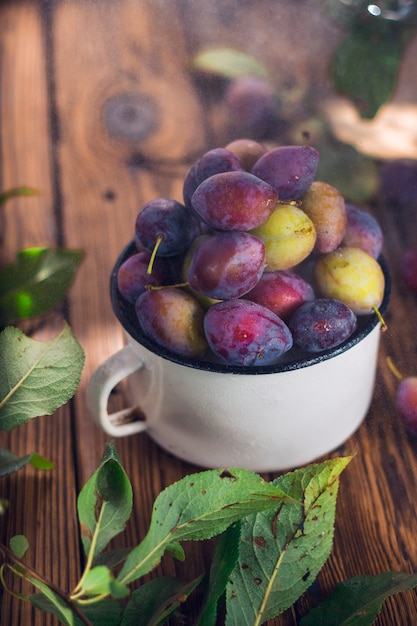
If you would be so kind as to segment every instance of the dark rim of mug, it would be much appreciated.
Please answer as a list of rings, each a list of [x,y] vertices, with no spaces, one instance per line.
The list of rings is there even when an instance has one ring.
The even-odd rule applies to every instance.
[[[258,366],[247,366],[229,365],[221,363],[189,358],[178,355],[157,344],[145,335],[142,331],[137,320],[134,306],[126,301],[119,292],[117,284],[117,275],[120,265],[128,258],[138,251],[133,239],[124,249],[117,260],[111,274],[110,283],[110,296],[114,314],[125,330],[133,339],[153,353],[165,359],[191,368],[209,372],[249,375],[287,372],[311,366],[328,360],[337,356],[353,347],[368,335],[379,323],[378,316],[374,314],[359,316],[357,328],[348,340],[336,347],[311,356],[305,352],[298,356],[294,349],[294,358],[290,360],[283,360],[270,365]],[[385,278],[385,286],[384,297],[379,309],[382,315],[386,312],[391,292],[391,279],[389,269],[385,258],[381,255],[378,260],[382,268]]]

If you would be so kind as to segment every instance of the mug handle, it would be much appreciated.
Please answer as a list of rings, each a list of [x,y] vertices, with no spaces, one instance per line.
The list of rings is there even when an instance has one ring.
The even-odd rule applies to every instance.
[[[92,415],[101,426],[105,432],[112,436],[121,437],[144,431],[147,427],[146,421],[132,421],[124,423],[127,417],[135,412],[134,406],[108,414],[108,400],[113,388],[127,376],[144,367],[145,363],[134,350],[131,345],[127,344],[97,367],[91,377],[87,387],[87,406]]]

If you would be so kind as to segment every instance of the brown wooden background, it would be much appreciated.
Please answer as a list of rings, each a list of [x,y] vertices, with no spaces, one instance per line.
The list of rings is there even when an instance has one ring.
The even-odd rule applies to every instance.
[[[17,533],[27,535],[31,547],[26,561],[65,590],[72,588],[81,573],[81,553],[75,506],[77,493],[99,463],[106,438],[86,413],[85,385],[95,366],[123,345],[121,333],[110,308],[107,280],[116,257],[132,236],[133,222],[140,205],[156,196],[181,197],[182,179],[191,158],[224,141],[222,119],[188,71],[189,58],[207,45],[234,45],[260,57],[274,73],[275,83],[288,89],[286,106],[302,116],[303,98],[312,89],[327,95],[330,88],[327,77],[329,55],[342,34],[315,10],[315,1],[176,0],[122,0],[4,1],[0,4],[0,190],[26,185],[42,190],[41,196],[8,201],[1,216],[1,262],[11,261],[19,247],[38,245],[62,245],[85,250],[86,256],[66,304],[36,326],[35,337],[48,338],[57,333],[66,317],[86,353],[86,363],[82,382],[74,400],[50,417],[41,418],[0,438],[0,445],[20,455],[36,450],[56,463],[56,470],[44,474],[28,468],[0,482],[0,495],[11,500],[8,514],[0,521],[3,540]],[[396,418],[394,399],[397,382],[386,366],[385,355],[390,355],[404,374],[417,373],[417,304],[398,279],[397,263],[402,246],[416,244],[416,217],[378,207],[378,216],[385,232],[385,251],[393,272],[393,295],[387,318],[390,330],[383,336],[374,402],[363,426],[336,454],[359,453],[342,477],[333,554],[317,580],[324,595],[337,582],[354,575],[378,573],[386,570],[417,571],[417,447]],[[156,447],[145,434],[117,441],[117,449],[134,487],[134,515],[118,545],[135,545],[147,530],[153,500],[164,487],[197,468],[178,461]],[[0,622],[2,626],[46,626],[57,622],[9,595],[2,594]],[[380,626],[417,624],[417,592],[408,592],[387,601],[377,622]],[[166,557],[157,572],[180,575],[190,580],[208,568],[210,545],[187,546],[187,560],[180,564]],[[396,102],[417,104],[415,85],[415,46],[413,42],[396,95]],[[307,594],[295,607],[270,624],[292,626],[314,600]],[[116,407],[123,404],[122,390],[113,400]],[[185,622],[192,623],[192,611]]]

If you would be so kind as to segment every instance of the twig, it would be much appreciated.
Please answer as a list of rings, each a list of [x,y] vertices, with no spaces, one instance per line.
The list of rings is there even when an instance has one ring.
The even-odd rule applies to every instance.
[[[37,580],[46,586],[64,602],[80,620],[86,626],[94,626],[92,622],[84,615],[76,604],[58,587],[52,582],[46,579],[21,560],[6,546],[0,542],[0,554],[2,555],[4,563],[16,574],[24,578],[28,576]],[[22,569],[22,573],[17,571],[12,565],[17,565]]]

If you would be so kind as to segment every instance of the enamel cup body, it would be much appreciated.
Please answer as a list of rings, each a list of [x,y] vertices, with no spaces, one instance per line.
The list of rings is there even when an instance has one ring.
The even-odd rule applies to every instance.
[[[87,400],[90,411],[110,436],[125,436],[144,431],[157,443],[175,456],[201,467],[240,467],[259,472],[285,470],[309,463],[339,446],[357,429],[367,414],[373,394],[380,336],[380,324],[375,314],[362,320],[356,333],[342,346],[316,356],[270,366],[245,368],[187,360],[166,352],[141,335],[134,318],[118,293],[115,285],[117,268],[127,255],[126,250],[116,265],[111,281],[113,311],[124,328],[125,346],[96,369],[88,385]],[[117,413],[109,414],[107,408],[109,396],[113,387],[125,377],[128,378],[130,406]],[[381,311],[386,308],[388,297],[388,281]]]

